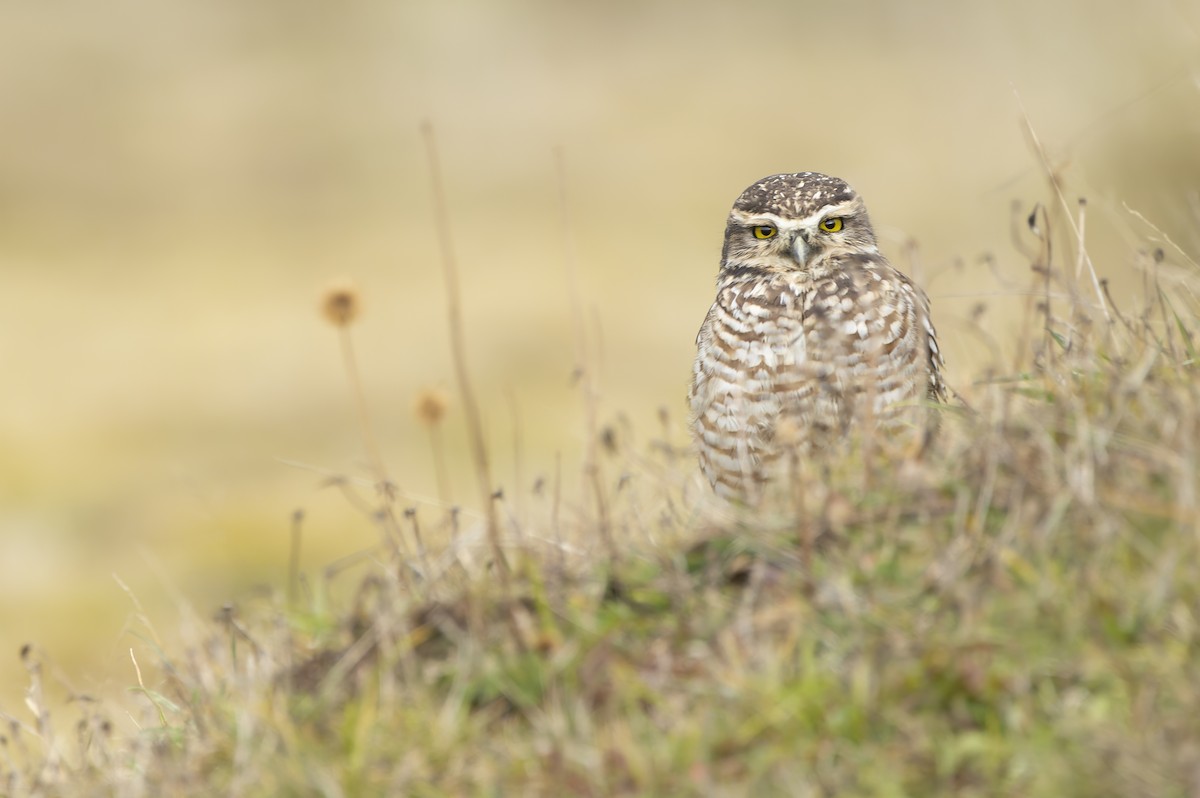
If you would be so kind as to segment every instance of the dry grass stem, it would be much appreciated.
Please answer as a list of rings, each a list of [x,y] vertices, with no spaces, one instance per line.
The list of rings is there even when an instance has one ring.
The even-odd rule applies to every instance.
[[[338,329],[339,340],[346,377],[353,396],[365,452],[381,493],[388,492],[389,480],[371,423],[365,393],[349,328],[361,312],[361,297],[356,287],[346,282],[339,282],[323,291],[321,306],[326,319]]]
[[[466,358],[459,279],[439,158],[433,125],[426,120],[421,127],[430,173],[436,227],[443,263],[452,360],[467,425],[469,441],[489,537],[497,567],[502,575],[507,574],[508,566],[500,539],[500,533],[492,498],[494,487],[479,407],[472,385]]]
[[[1084,232],[1081,225],[1077,225],[1062,189],[1062,181],[1056,176],[1056,170],[1052,168],[1045,150],[1033,126],[1019,94],[1014,87],[1013,92],[1021,112],[1026,132],[1063,212],[1067,222],[1071,227],[1078,245],[1081,259],[1087,265],[1097,300],[1106,322],[1112,322],[1104,303],[1098,276],[1084,244]]]

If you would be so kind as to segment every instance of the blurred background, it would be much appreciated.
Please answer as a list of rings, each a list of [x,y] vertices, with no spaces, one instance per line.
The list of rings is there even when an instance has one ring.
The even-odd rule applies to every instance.
[[[362,477],[369,473],[334,330],[319,317],[318,296],[331,279],[352,278],[362,290],[365,312],[352,331],[382,457],[409,501],[437,494],[428,437],[411,410],[420,390],[454,387],[421,119],[436,125],[462,278],[469,355],[501,484],[512,485],[514,440],[519,440],[525,481],[578,463],[583,431],[555,151],[562,151],[583,316],[599,350],[602,416],[624,413],[644,431],[666,407],[680,436],[695,332],[711,300],[726,212],[743,187],[775,171],[821,170],[849,179],[866,198],[887,254],[929,290],[954,384],[964,391],[1001,351],[1012,351],[1029,271],[1010,236],[1015,200],[1023,214],[1053,196],[1023,127],[1022,104],[1072,202],[1088,196],[1088,243],[1097,268],[1125,297],[1141,289],[1137,255],[1158,235],[1124,208],[1134,208],[1195,257],[1200,245],[1200,5],[1192,0],[811,3],[807,2],[416,0],[409,2],[61,0],[0,4],[0,711],[24,717],[19,646],[36,640],[76,689],[105,696],[132,685],[133,606],[112,575],[127,583],[165,634],[179,617],[175,591],[204,615],[260,586],[284,583],[292,511],[305,509],[303,568],[312,570],[376,542],[374,529],[338,492],[322,487],[320,469]],[[458,402],[452,402],[445,434],[454,497],[472,500]],[[968,320],[983,302],[980,337]]]

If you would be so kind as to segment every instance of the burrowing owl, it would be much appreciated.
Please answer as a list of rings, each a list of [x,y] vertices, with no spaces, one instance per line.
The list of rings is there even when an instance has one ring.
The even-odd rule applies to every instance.
[[[915,442],[927,424],[922,402],[944,400],[943,365],[925,293],[880,255],[863,200],[844,180],[812,172],[768,176],[748,188],[734,203],[726,227],[716,298],[699,331],[690,395],[692,431],[698,445],[701,468],[719,495],[749,503],[760,497],[763,485],[787,467],[792,454],[804,458],[826,451],[853,428],[880,429],[892,437],[913,429]]]

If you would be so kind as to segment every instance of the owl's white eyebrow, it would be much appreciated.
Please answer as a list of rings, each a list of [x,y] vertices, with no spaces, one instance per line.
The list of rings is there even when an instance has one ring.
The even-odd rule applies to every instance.
[[[834,206],[823,208],[817,213],[802,220],[801,223],[805,224],[816,223],[825,218],[845,216],[852,212],[857,204],[857,199],[853,199]]]
[[[752,216],[741,216],[738,220],[741,224],[748,226],[756,226],[767,225],[779,228],[787,228],[796,224],[796,220],[786,219],[782,218],[773,214],[756,214]]]
[[[770,225],[782,230],[814,226],[825,218],[843,216],[847,215],[855,210],[857,203],[856,198],[833,206],[825,207],[816,213],[802,219],[785,218],[769,213],[759,213],[751,215],[741,212],[734,212],[734,217],[741,224],[748,227],[763,225]]]
[[[791,219],[776,225],[782,228],[800,228],[813,227],[826,218],[836,217],[840,217],[848,215],[852,209],[852,203],[844,203],[838,206],[823,208],[818,212],[802,219]]]

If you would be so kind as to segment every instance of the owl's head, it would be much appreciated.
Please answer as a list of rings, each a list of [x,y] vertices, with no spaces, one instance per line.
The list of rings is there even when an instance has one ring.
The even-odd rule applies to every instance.
[[[760,180],[745,190],[735,202],[728,219],[722,258],[722,270],[779,273],[799,272],[819,277],[830,271],[836,256],[879,252],[864,202],[850,185],[841,179],[813,172],[774,175]]]

